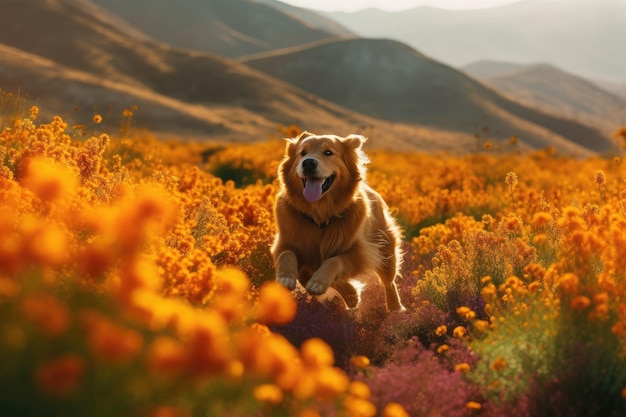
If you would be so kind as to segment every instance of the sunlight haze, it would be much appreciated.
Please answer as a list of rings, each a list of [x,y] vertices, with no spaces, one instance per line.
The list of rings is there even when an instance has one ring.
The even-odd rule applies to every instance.
[[[300,7],[325,11],[339,11],[350,12],[370,8],[376,8],[387,11],[399,11],[421,6],[428,6],[454,10],[462,10],[483,8],[496,7],[519,2],[525,0],[396,0],[392,1],[382,0],[318,0],[314,2],[307,0],[285,0],[282,2]],[[546,1],[572,1],[570,0],[543,0]],[[586,1],[598,1],[596,0],[583,0]]]

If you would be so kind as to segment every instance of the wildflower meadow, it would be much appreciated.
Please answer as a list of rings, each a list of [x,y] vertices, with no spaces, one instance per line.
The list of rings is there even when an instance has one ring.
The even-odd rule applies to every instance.
[[[337,298],[316,299],[275,284],[270,248],[275,233],[272,207],[278,186],[275,172],[285,150],[281,137],[297,135],[297,127],[281,128],[274,137],[254,144],[222,145],[157,139],[149,133],[129,130],[135,108],[125,109],[122,129],[106,129],[102,114],[95,114],[89,124],[71,126],[59,116],[41,121],[38,110],[5,93],[0,108],[0,414],[4,416],[124,416],[169,417],[206,416],[344,416],[348,417],[460,416],[626,416],[626,168],[621,151],[626,129],[616,131],[616,154],[577,160],[548,150],[521,152],[515,140],[468,155],[405,153],[369,149],[368,182],[382,194],[405,231],[403,274],[397,281],[406,312],[386,312],[381,289],[375,279],[362,289],[359,309],[349,311]]]

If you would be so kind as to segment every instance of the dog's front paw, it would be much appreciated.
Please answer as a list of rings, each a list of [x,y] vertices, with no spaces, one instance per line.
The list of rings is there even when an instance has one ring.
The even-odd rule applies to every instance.
[[[278,282],[290,290],[294,290],[296,286],[296,279],[291,277],[282,277],[280,276],[276,278],[277,282]]]
[[[307,284],[306,286],[306,290],[311,294],[316,295],[321,295],[325,293],[328,289],[329,286],[326,283],[320,282],[316,280],[311,279]]]

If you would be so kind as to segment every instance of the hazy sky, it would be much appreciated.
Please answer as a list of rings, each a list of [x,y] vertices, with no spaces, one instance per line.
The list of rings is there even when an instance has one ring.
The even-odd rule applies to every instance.
[[[296,6],[327,11],[353,11],[373,7],[388,11],[394,11],[408,9],[414,7],[428,5],[448,9],[466,9],[492,7],[502,5],[514,3],[522,0],[279,0]]]

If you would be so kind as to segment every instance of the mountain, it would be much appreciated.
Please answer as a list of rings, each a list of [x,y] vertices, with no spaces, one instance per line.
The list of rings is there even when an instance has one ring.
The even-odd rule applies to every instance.
[[[465,72],[479,78],[498,91],[513,99],[531,107],[563,117],[581,121],[588,125],[596,127],[609,135],[626,122],[626,100],[608,92],[589,81],[548,64],[540,64],[524,65],[482,61],[470,65],[463,68]]]
[[[432,128],[456,130],[471,135],[488,133],[489,138],[505,139],[515,134],[532,147],[555,146],[561,150],[569,141],[598,152],[608,151],[612,146],[610,139],[596,130],[576,122],[545,114],[507,99],[463,73],[424,56],[408,46],[392,40],[354,38],[339,40],[323,41],[288,50],[281,50],[239,59],[244,63],[337,104],[371,116],[397,122],[417,124]]]
[[[261,140],[276,132],[279,125],[295,124],[313,131],[332,131],[341,134],[351,133],[363,126],[384,125],[378,136],[387,138],[392,146],[417,148],[421,145],[408,128],[374,120],[340,107],[236,62],[211,54],[174,48],[153,41],[147,36],[137,31],[115,15],[87,0],[4,0],[0,23],[3,28],[0,32],[0,89],[11,91],[22,91],[38,98],[42,106],[56,113],[65,113],[77,106],[85,111],[105,113],[119,111],[134,104],[140,106],[134,119],[137,125],[174,133],[181,131],[195,137],[244,141]],[[72,123],[90,120],[70,112]],[[452,142],[460,136],[446,135]]]
[[[489,60],[480,60],[461,67],[461,70],[475,78],[482,80],[511,73],[524,69],[528,65],[524,64]]]
[[[501,61],[525,63],[546,62],[580,75],[622,83],[626,82],[626,62],[623,42],[626,37],[626,0],[569,0],[565,1],[523,0],[513,4],[485,9],[455,11],[426,7],[420,7],[399,12],[388,12],[372,9],[351,13],[323,13],[360,36],[375,38],[384,37],[399,40],[435,59],[457,67],[461,67],[477,60],[496,59]]]
[[[333,21],[318,14],[273,0],[134,0],[93,0],[98,4],[117,14],[143,32],[156,39],[176,47],[205,51],[228,57],[234,57],[302,44],[338,36],[349,36],[353,34]]]

